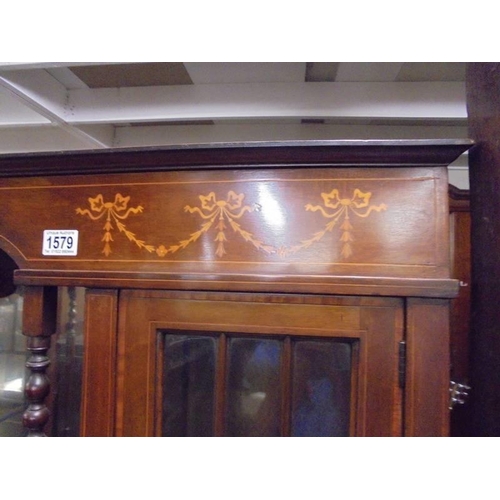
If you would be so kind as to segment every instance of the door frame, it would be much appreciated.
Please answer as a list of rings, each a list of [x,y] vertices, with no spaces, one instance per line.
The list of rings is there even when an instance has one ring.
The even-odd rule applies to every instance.
[[[399,384],[398,350],[404,333],[404,300],[399,298],[385,298],[241,293],[207,292],[183,292],[136,290],[121,290],[119,296],[117,331],[115,346],[109,345],[108,350],[118,352],[116,371],[107,370],[108,376],[115,373],[115,409],[100,405],[90,386],[84,387],[87,413],[106,411],[108,422],[114,420],[113,431],[105,435],[128,436],[154,436],[159,432],[155,414],[159,399],[155,388],[158,383],[158,330],[171,328],[176,330],[203,329],[210,331],[240,332],[252,335],[257,333],[280,335],[291,332],[303,336],[324,336],[359,339],[359,369],[356,384],[356,425],[351,434],[358,436],[401,436],[403,432],[403,390]],[[237,323],[223,320],[228,311],[236,311],[241,320]],[[335,328],[329,325],[336,318],[342,327]],[[95,376],[88,373],[84,380],[95,380]],[[101,435],[97,425],[91,435]],[[87,335],[93,335],[94,329],[86,328]],[[102,378],[106,375],[101,371],[97,376]]]

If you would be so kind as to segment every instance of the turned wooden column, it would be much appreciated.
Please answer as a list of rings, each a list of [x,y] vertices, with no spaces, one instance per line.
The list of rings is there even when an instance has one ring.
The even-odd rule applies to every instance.
[[[500,205],[498,197],[500,186],[500,63],[468,63],[466,75],[468,116],[469,120],[469,135],[477,144],[470,153],[470,182],[471,238],[472,257],[471,262],[472,283],[471,292],[471,394],[472,424],[471,435],[476,436],[500,436],[500,309],[499,305],[500,293]]]
[[[56,332],[57,302],[57,287],[27,287],[24,294],[23,327],[23,332],[27,339],[27,349],[30,355],[26,363],[29,373],[25,389],[25,394],[29,405],[23,415],[23,424],[28,430],[28,437],[45,436],[44,429],[50,417],[50,412],[45,402],[50,390],[50,383],[46,372],[50,363],[48,355],[52,334]]]

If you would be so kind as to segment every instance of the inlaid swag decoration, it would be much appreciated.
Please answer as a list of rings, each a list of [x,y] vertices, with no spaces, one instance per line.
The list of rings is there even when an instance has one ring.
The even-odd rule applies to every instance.
[[[345,258],[349,257],[353,254],[351,243],[354,239],[351,232],[353,228],[350,218],[350,214],[358,217],[367,218],[373,210],[379,212],[388,208],[385,204],[376,205],[370,205],[371,192],[365,193],[358,189],[355,189],[352,198],[341,198],[338,189],[334,189],[329,193],[321,193],[324,207],[334,210],[331,212],[326,211],[323,206],[307,204],[305,207],[306,211],[319,212],[327,219],[331,219],[322,230],[315,233],[310,239],[304,240],[299,244],[289,248],[285,248],[280,251],[283,255],[288,255],[310,247],[310,246],[319,241],[336,226],[340,219],[343,219],[340,228],[342,232],[340,239],[342,243],[341,256]]]
[[[322,217],[329,220],[321,230],[313,233],[312,237],[289,247],[278,247],[265,243],[244,228],[242,220],[246,214],[260,211],[262,207],[258,204],[244,205],[245,194],[229,191],[225,199],[218,199],[215,193],[211,192],[207,195],[199,195],[200,206],[185,205],[184,211],[196,215],[202,219],[201,227],[187,237],[169,245],[161,244],[157,246],[145,242],[128,229],[123,221],[132,215],[141,215],[144,209],[142,206],[128,207],[131,196],[123,196],[117,192],[114,201],[105,202],[102,193],[93,198],[88,198],[90,209],[77,208],[75,213],[88,217],[94,221],[105,219],[104,234],[101,240],[105,244],[102,252],[107,258],[112,252],[113,232],[115,228],[131,242],[150,253],[155,253],[160,257],[179,252],[198,241],[202,235],[212,232],[215,236],[213,240],[216,246],[215,254],[219,259],[227,253],[225,245],[229,238],[228,229],[258,250],[270,255],[275,254],[282,258],[309,248],[321,240],[341,222],[341,231],[340,240],[342,244],[340,255],[344,259],[350,257],[353,253],[352,245],[354,240],[352,233],[353,228],[351,216],[366,218],[374,211],[378,213],[387,209],[385,204],[374,205],[370,204],[372,193],[354,189],[352,197],[342,198],[338,189],[334,189],[328,193],[321,193],[323,205],[305,204],[305,211],[321,213]]]
[[[201,235],[209,231],[214,226],[217,231],[215,239],[217,243],[216,256],[221,257],[226,254],[224,243],[228,241],[226,236],[227,222],[234,231],[246,241],[254,245],[257,249],[269,254],[275,253],[274,249],[271,245],[267,245],[257,239],[249,232],[243,229],[240,224],[235,221],[242,218],[245,213],[250,213],[261,208],[258,204],[251,205],[243,205],[245,194],[237,194],[233,191],[229,191],[225,200],[217,200],[215,193],[211,192],[207,196],[199,195],[201,207],[192,207],[188,205],[184,207],[184,211],[197,214],[205,221],[199,230],[191,234],[189,239],[182,240],[178,243],[167,248],[161,244],[157,249],[158,256],[163,256],[169,253],[174,253],[181,249],[185,248],[192,243],[198,240]]]
[[[134,233],[128,230],[122,221],[128,218],[130,214],[137,214],[142,213],[144,207],[127,208],[130,196],[124,197],[119,193],[115,195],[115,202],[104,202],[103,195],[99,194],[96,198],[89,198],[90,211],[87,209],[76,208],[76,213],[82,215],[87,215],[91,220],[96,221],[102,218],[106,215],[106,221],[103,228],[105,232],[102,240],[104,243],[104,248],[102,252],[108,257],[111,253],[111,242],[114,241],[111,232],[114,228],[113,221],[117,229],[127,237],[129,241],[134,242],[140,249],[144,248],[150,253],[155,251],[155,246],[146,244],[143,240],[137,239]]]

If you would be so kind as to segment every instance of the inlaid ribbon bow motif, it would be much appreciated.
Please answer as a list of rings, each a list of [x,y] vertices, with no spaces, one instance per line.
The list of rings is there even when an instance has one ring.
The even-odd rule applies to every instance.
[[[111,242],[113,241],[112,230],[114,229],[113,222],[116,224],[116,228],[140,248],[144,248],[149,252],[153,252],[155,247],[147,244],[142,240],[137,239],[135,234],[128,230],[122,221],[128,218],[130,214],[137,214],[142,213],[143,207],[128,208],[128,204],[130,200],[130,196],[125,197],[117,193],[113,202],[107,201],[106,203],[102,194],[97,195],[95,198],[88,197],[90,209],[85,209],[77,208],[75,213],[88,216],[91,220],[96,221],[105,217],[106,220],[103,228],[105,232],[102,240],[104,243],[104,248],[102,252],[107,258],[111,253]]]
[[[363,192],[359,189],[354,189],[352,197],[342,198],[338,189],[334,189],[328,193],[320,193],[323,200],[323,206],[308,204],[305,207],[306,211],[319,212],[326,218],[330,220],[322,230],[315,233],[312,238],[303,241],[299,244],[288,248],[280,249],[280,254],[285,255],[292,254],[309,247],[323,238],[327,232],[331,232],[341,218],[344,218],[340,227],[342,233],[340,240],[342,243],[341,255],[344,259],[349,257],[353,254],[351,244],[354,239],[352,233],[353,227],[351,223],[350,214],[363,218],[368,217],[372,211],[379,212],[388,208],[385,204],[375,205],[370,205],[371,192]],[[331,209],[331,212],[324,209]]]
[[[103,241],[104,245],[102,252],[107,258],[111,253],[111,244],[114,240],[112,230],[116,229],[139,247],[151,253],[155,252],[160,257],[183,250],[213,228],[217,230],[214,239],[216,246],[215,255],[220,259],[227,253],[225,245],[228,241],[228,228],[259,250],[269,255],[275,253],[279,257],[285,257],[305,249],[318,242],[342,220],[340,227],[342,231],[340,238],[342,245],[340,254],[343,259],[352,256],[353,229],[351,216],[366,218],[374,211],[379,212],[387,209],[386,204],[370,205],[372,193],[354,189],[352,197],[341,197],[339,189],[334,189],[328,193],[321,193],[323,205],[305,204],[305,211],[318,212],[325,218],[329,220],[323,229],[314,233],[312,237],[295,245],[278,248],[264,243],[244,228],[239,221],[245,214],[260,210],[260,205],[256,204],[250,205],[244,204],[245,194],[229,191],[225,199],[218,199],[214,191],[204,195],[199,195],[199,206],[185,205],[184,211],[199,216],[203,221],[200,228],[187,238],[167,247],[163,244],[156,246],[148,244],[136,237],[135,233],[128,230],[123,222],[132,214],[136,215],[143,212],[143,206],[128,207],[130,196],[123,196],[117,192],[114,201],[105,201],[102,194],[88,198],[89,208],[77,208],[75,213],[89,217],[93,222],[105,218]]]
[[[220,258],[226,254],[224,243],[228,241],[226,233],[227,226],[226,223],[247,242],[253,244],[255,248],[269,254],[275,252],[272,246],[266,245],[254,237],[253,234],[243,229],[237,221],[246,213],[255,211],[260,209],[259,204],[249,205],[243,205],[243,201],[245,197],[243,193],[238,194],[233,191],[229,191],[225,200],[217,199],[216,194],[212,192],[205,196],[199,195],[200,206],[193,207],[188,205],[184,207],[185,212],[198,215],[205,221],[199,230],[191,234],[189,238],[167,248],[162,245],[157,249],[158,255],[163,256],[169,253],[173,253],[186,247],[199,239],[201,235],[208,232],[214,225],[217,231],[214,241],[218,243],[215,254]]]

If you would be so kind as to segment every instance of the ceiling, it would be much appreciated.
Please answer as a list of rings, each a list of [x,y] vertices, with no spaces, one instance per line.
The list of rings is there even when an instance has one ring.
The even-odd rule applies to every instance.
[[[467,120],[465,94],[465,63],[389,62],[235,63],[184,62],[98,63],[83,62],[0,63],[0,153],[116,148],[178,144],[258,140],[467,138]],[[450,169],[450,180],[460,188],[468,188],[467,156],[463,156]]]

